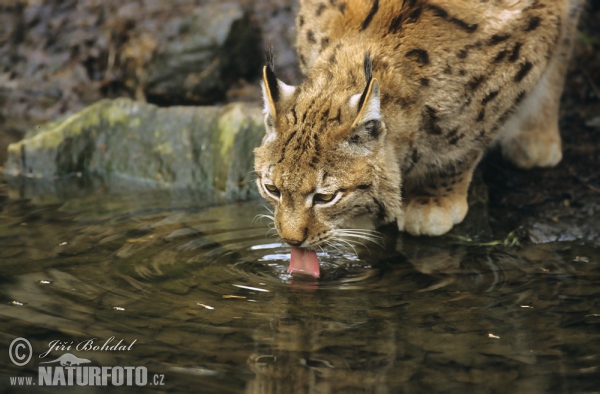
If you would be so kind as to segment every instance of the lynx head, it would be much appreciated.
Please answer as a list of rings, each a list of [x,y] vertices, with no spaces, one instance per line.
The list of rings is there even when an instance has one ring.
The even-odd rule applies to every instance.
[[[380,95],[378,81],[372,76],[370,55],[364,55],[364,86],[350,87],[331,78],[324,78],[318,72],[311,75],[299,86],[290,86],[276,79],[271,56],[263,73],[263,91],[266,134],[260,147],[255,149],[255,169],[258,176],[257,183],[260,193],[274,208],[274,222],[281,238],[292,246],[309,249],[332,242],[346,243],[374,237],[372,230],[376,225],[393,220],[400,211],[400,175],[390,144],[386,142],[386,125],[380,109]]]

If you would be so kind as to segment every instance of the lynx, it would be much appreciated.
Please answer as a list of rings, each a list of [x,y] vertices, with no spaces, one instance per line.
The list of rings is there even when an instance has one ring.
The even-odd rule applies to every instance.
[[[374,239],[377,226],[392,222],[411,235],[442,235],[464,219],[468,209],[467,194],[473,171],[488,146],[499,142],[504,156],[520,168],[555,166],[562,158],[558,119],[558,107],[582,0],[302,0],[296,22],[298,56],[305,79],[298,87],[277,80],[271,55],[263,72],[263,89],[266,135],[254,154],[259,193],[274,206],[273,220],[282,239],[293,247],[289,272],[302,271],[318,277],[320,267],[314,249],[331,244]]]

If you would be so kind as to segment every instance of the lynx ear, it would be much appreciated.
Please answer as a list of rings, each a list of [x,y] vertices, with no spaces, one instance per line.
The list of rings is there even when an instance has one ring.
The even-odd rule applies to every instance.
[[[386,129],[382,119],[380,108],[380,97],[378,81],[376,79],[372,79],[362,94],[357,94],[351,97],[350,105],[357,110],[357,115],[351,128],[346,132],[345,139],[352,144],[357,144],[366,147],[372,146],[370,142],[381,141],[380,137],[385,134]]]
[[[365,90],[362,94],[357,94],[351,97],[350,102],[353,107],[357,109],[357,115],[353,124],[352,128],[358,127],[362,124],[372,121],[376,121],[380,122],[382,119],[380,107],[380,96],[379,85],[377,79],[371,79]]]
[[[264,67],[263,72],[263,78],[262,89],[264,105],[264,113],[274,119],[275,119],[277,115],[276,111],[279,104],[283,101],[292,96],[296,87],[288,85],[277,79],[273,70],[270,65]]]
[[[364,70],[366,82],[366,86],[362,94],[357,94],[351,97],[350,104],[357,114],[350,130],[349,135],[345,138],[351,143],[365,145],[372,141],[380,140],[380,136],[384,135],[386,130],[382,120],[380,105],[380,93],[378,81],[372,77],[372,60],[369,53],[366,53],[364,59]]]
[[[366,82],[365,88],[362,94],[358,95],[354,95],[351,99],[351,105],[353,105],[357,112],[357,116],[353,124],[353,128],[357,127],[359,124],[368,122],[372,120],[381,121],[380,104],[380,97],[378,81],[372,77],[372,61],[370,53],[366,52],[364,56],[364,61],[363,65]]]
[[[264,102],[265,124],[268,139],[275,136],[275,121],[277,113],[278,104],[292,96],[295,90],[295,87],[287,85],[277,79],[274,70],[274,57],[271,46],[266,47],[266,56],[267,64],[263,69],[263,75],[262,92]]]

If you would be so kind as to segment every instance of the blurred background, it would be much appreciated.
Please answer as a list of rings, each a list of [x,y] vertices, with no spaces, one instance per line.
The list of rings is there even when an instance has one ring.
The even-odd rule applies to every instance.
[[[21,139],[26,131],[37,125],[69,115],[103,98],[128,97],[162,106],[218,104],[233,101],[259,100],[258,80],[263,60],[263,49],[267,41],[274,46],[279,77],[289,83],[297,83],[300,77],[294,46],[294,17],[297,6],[297,0],[185,0],[169,1],[145,0],[131,1],[109,0],[1,0],[0,8],[0,164],[6,160],[6,145]],[[589,121],[600,114],[600,1],[590,1],[581,22],[581,31],[566,89],[565,100],[567,105],[573,102],[586,105],[582,116]]]
[[[266,41],[275,47],[279,77],[289,82],[298,83],[299,74],[294,47],[294,15],[296,0],[247,0],[231,1],[209,0],[144,1],[96,0],[2,0],[0,6],[0,163],[6,160],[6,145],[21,139],[25,132],[37,125],[69,115],[103,98],[128,97],[162,106],[181,105],[205,105],[244,100],[259,100],[258,79],[264,60],[264,49]]]

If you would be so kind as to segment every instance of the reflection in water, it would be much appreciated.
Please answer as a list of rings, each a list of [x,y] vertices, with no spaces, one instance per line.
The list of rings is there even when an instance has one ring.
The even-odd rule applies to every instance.
[[[77,352],[97,365],[144,365],[153,373],[164,373],[168,381],[160,390],[183,393],[200,386],[204,392],[292,393],[463,391],[490,392],[560,392],[593,391],[600,387],[598,250],[584,244],[562,243],[512,248],[457,244],[453,238],[414,238],[391,232],[385,236],[385,247],[371,246],[354,251],[340,247],[320,255],[323,277],[318,281],[286,274],[290,250],[267,235],[267,226],[252,219],[264,211],[260,201],[201,209],[194,200],[179,199],[175,202],[140,196],[107,197],[95,195],[52,204],[0,198],[0,298],[0,327],[6,343],[18,336],[29,338],[38,355],[54,340],[81,342],[96,337],[100,342],[112,337],[136,344],[130,352]],[[3,353],[2,382],[15,375],[37,374],[38,357],[25,369],[16,369]],[[63,354],[55,351],[52,360]]]

